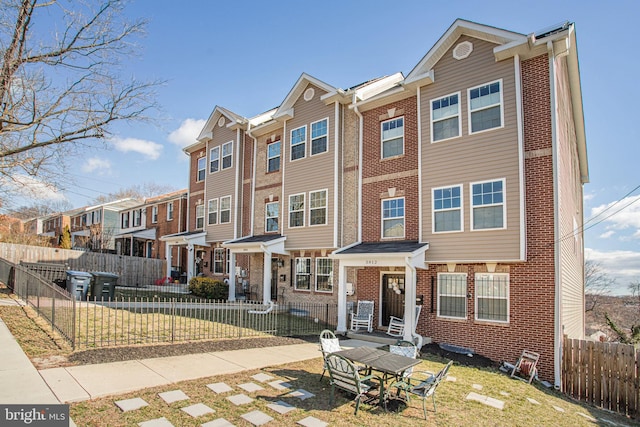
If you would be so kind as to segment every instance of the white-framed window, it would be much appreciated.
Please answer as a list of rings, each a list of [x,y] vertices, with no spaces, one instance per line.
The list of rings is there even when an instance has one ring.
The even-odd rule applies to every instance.
[[[506,227],[505,220],[506,205],[504,200],[505,188],[505,179],[498,179],[500,180],[471,183],[471,197],[472,221],[471,226],[472,230],[493,229],[502,229]]]
[[[311,124],[311,156],[318,154],[323,153],[328,151],[328,119],[325,119],[312,123]]]
[[[227,169],[232,167],[233,142],[232,141],[226,143],[222,145],[222,170]]]
[[[208,202],[208,225],[213,225],[217,224],[218,220],[218,199],[210,199]]]
[[[231,196],[220,197],[220,224],[229,223],[231,222]]]
[[[196,225],[196,229],[202,229],[204,226],[204,212],[205,208],[204,204],[201,204],[196,206]]]
[[[129,228],[129,212],[125,212],[121,214],[121,228],[124,229]],[[85,223],[86,223],[86,221],[82,221]]]
[[[460,319],[466,319],[467,315],[467,306],[466,302],[467,292],[467,274],[463,273],[438,273],[437,282],[438,280],[438,301],[437,316],[440,317]]]
[[[462,132],[461,128],[460,111],[460,91],[435,100],[431,100],[431,114],[432,124],[431,141],[434,142],[454,138],[460,136]]]
[[[141,224],[141,209],[137,209],[133,211],[133,226],[136,227],[140,226]]]
[[[174,206],[173,202],[167,202],[167,220],[169,221],[173,220]]]
[[[433,227],[432,231],[435,233],[444,232],[463,231],[462,210],[462,184],[457,186],[437,188],[432,189],[433,211]]]
[[[382,238],[393,238],[404,237],[405,223],[404,205],[405,201],[403,197],[400,198],[386,199],[382,201]]]
[[[272,202],[266,204],[265,213],[265,232],[279,232],[279,202]]]
[[[289,228],[303,227],[305,223],[305,193],[289,195]]]
[[[225,248],[215,248],[213,253],[214,257],[213,268],[213,274],[224,274],[225,258]]]
[[[291,130],[291,153],[290,158],[292,161],[306,157],[306,125],[298,128]]]
[[[381,122],[381,154],[383,159],[402,155],[404,151],[404,117],[400,117]]]
[[[295,281],[294,285],[296,290],[310,290],[311,268],[311,258],[302,258],[298,257],[300,258],[295,258]]]
[[[471,134],[503,126],[503,114],[502,79],[469,89],[468,88],[469,111],[469,133]]]
[[[197,160],[197,181],[199,182],[204,180],[205,179],[206,167],[206,157],[202,157]]]
[[[310,226],[319,225],[327,225],[327,190],[320,190],[316,191],[309,192],[309,204]]]
[[[157,223],[158,221],[158,207],[159,206],[155,205],[153,206],[152,207],[152,223]]]
[[[281,144],[280,140],[274,142],[267,145],[267,172],[274,172],[279,170],[280,168]]]
[[[509,273],[476,273],[475,276],[475,316],[476,320],[507,323],[509,320]]]
[[[213,148],[210,151],[210,173],[213,173],[218,171],[220,167],[220,147],[218,146]]]
[[[315,259],[316,263],[315,268],[315,290],[319,292],[332,292],[333,288],[333,260],[329,258],[319,258],[321,257]]]

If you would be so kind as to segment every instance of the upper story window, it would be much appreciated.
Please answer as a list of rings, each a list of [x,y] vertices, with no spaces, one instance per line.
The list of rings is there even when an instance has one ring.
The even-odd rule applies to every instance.
[[[463,273],[438,273],[437,281],[438,295],[437,317],[443,317],[461,319],[466,319],[467,315],[466,299],[467,291],[467,274]]]
[[[328,150],[327,138],[328,132],[327,128],[328,126],[328,119],[325,119],[311,124],[311,155],[323,153]]]
[[[310,290],[311,266],[311,258],[295,258],[295,290]]]
[[[314,191],[309,193],[310,203],[309,201],[310,219],[310,225],[327,225],[327,190],[321,190],[319,191]]]
[[[333,288],[333,260],[329,258],[316,258],[316,267],[315,271],[316,291],[321,292],[332,292]]]
[[[502,127],[503,120],[502,117],[502,80],[498,80],[478,87],[468,89],[469,109],[469,119],[470,133],[475,133],[494,128]]]
[[[460,107],[459,100],[461,95],[457,93],[442,98],[431,101],[432,129],[431,135],[432,137],[432,142],[443,140],[460,136],[461,132]]]
[[[300,159],[306,157],[306,126],[302,126],[291,131],[291,154],[290,159],[295,160]]]
[[[196,225],[195,223],[195,228],[198,229],[202,229],[204,226],[204,204],[201,204],[196,206],[195,217]]]
[[[472,210],[472,230],[487,229],[497,229],[505,227],[505,219],[504,186],[505,182],[503,178],[502,180],[490,181],[471,184]]]
[[[231,196],[220,197],[220,224],[227,223],[231,223]]]
[[[126,213],[122,213],[121,218],[121,228],[124,229],[128,228],[129,226],[129,212],[124,212]],[[86,224],[86,221],[82,221],[85,222]]]
[[[174,206],[173,202],[167,202],[167,220],[169,221],[173,220]]]
[[[439,232],[462,231],[462,214],[462,186],[453,186],[433,189],[433,233]]]
[[[266,203],[265,224],[265,232],[277,232],[279,229],[279,202]]]
[[[152,218],[152,223],[157,223],[158,221],[158,207],[159,206],[156,205],[152,206],[152,215],[151,220]]]
[[[281,145],[280,140],[272,143],[268,144],[267,149],[267,172],[274,172],[280,170],[280,165]]]
[[[229,142],[222,145],[222,168],[223,170],[232,167],[232,160],[233,142]]]
[[[215,147],[210,150],[210,173],[213,173],[218,171],[220,166],[220,147],[218,146],[219,147]]]
[[[387,199],[382,201],[382,238],[391,238],[404,237],[405,222],[404,213],[404,198],[396,198],[392,199]]]
[[[136,227],[140,226],[141,224],[142,209],[137,209],[133,211],[133,226]]]
[[[305,222],[305,193],[290,195],[289,198],[289,228],[299,227],[303,227]]]
[[[476,273],[475,277],[476,297],[475,305],[476,319],[486,321],[505,322],[509,321],[509,273]]]
[[[197,160],[197,181],[199,182],[204,180],[205,179],[206,165],[206,157],[202,157]]]
[[[217,224],[218,212],[218,199],[212,199],[208,201],[208,225],[212,225]]]
[[[381,129],[382,159],[403,155],[404,135],[404,117],[400,117],[394,119],[388,120],[381,123]]]

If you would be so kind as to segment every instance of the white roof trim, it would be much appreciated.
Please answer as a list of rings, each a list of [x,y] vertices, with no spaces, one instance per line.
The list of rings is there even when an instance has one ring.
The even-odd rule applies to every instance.
[[[274,119],[288,119],[289,114],[293,115],[293,105],[302,94],[303,91],[308,84],[312,84],[322,89],[327,92],[333,92],[338,89],[320,80],[305,73],[302,74],[292,88],[276,111],[273,116]]]

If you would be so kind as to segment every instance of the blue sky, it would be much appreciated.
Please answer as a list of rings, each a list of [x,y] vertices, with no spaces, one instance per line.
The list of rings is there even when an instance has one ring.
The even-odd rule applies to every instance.
[[[128,72],[141,79],[162,79],[168,82],[158,90],[158,102],[163,109],[155,115],[158,120],[152,125],[119,126],[108,150],[87,152],[70,175],[78,184],[56,197],[65,197],[76,207],[84,206],[97,196],[139,183],[154,182],[186,189],[188,169],[183,147],[191,143],[216,104],[247,117],[254,116],[280,104],[303,71],[334,86],[346,88],[369,79],[398,72],[408,73],[455,20],[461,18],[526,34],[567,20],[576,23],[591,181],[585,187],[585,221],[598,216],[586,223],[585,244],[587,256],[600,263],[618,282],[616,293],[626,293],[629,281],[640,281],[640,188],[640,175],[637,164],[640,157],[637,126],[639,87],[634,78],[639,66],[636,28],[640,9],[638,1],[546,1],[527,2],[505,1],[391,2],[374,0],[270,1],[225,2],[212,1],[138,0],[127,6],[127,15],[149,19],[146,36],[140,40],[140,53],[126,64]]]

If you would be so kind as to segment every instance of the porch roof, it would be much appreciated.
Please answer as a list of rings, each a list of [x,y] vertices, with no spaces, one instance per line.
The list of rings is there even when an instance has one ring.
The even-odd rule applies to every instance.
[[[284,244],[286,237],[279,234],[267,235],[249,236],[224,242],[223,242],[222,246],[229,249],[234,253],[259,253],[266,252],[284,254],[288,254],[284,247]]]
[[[131,237],[140,239],[151,240],[156,240],[156,228],[151,228],[149,229],[145,229],[132,232],[119,234],[113,237],[117,239],[122,238],[131,238]]]
[[[169,242],[170,244],[179,245],[186,245],[191,244],[201,246],[210,246],[205,240],[206,236],[206,232],[202,231],[192,231],[188,232],[185,232],[162,236],[160,238],[161,241]]]
[[[371,266],[404,266],[408,263],[415,268],[425,268],[425,261],[424,254],[429,247],[429,243],[415,241],[401,240],[395,241],[373,242],[361,242],[338,249],[331,254],[331,257],[340,261],[343,265],[350,266],[364,267]]]

